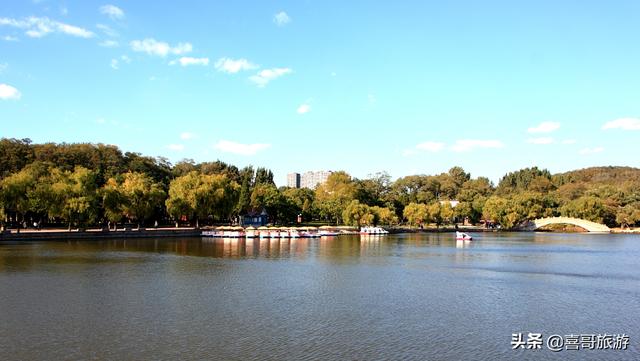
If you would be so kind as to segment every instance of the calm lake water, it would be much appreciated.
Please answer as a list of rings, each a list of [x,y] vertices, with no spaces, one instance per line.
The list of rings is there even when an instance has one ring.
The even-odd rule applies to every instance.
[[[565,360],[640,360],[640,236],[630,235],[546,234],[523,233],[505,234],[475,234],[476,242],[463,244],[454,242],[451,234],[411,234],[372,238],[349,236],[330,239],[237,241],[194,238],[0,244],[0,360],[385,360],[499,360],[526,359]],[[597,351],[587,350],[550,352],[543,343],[542,350],[511,350],[512,333],[542,333],[545,340],[549,335],[629,334],[630,345],[627,351]]]

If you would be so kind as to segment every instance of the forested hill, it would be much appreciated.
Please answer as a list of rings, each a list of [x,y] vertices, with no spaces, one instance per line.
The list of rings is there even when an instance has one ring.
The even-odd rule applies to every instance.
[[[638,168],[618,166],[609,166],[607,167],[593,167],[556,174],[552,178],[554,183],[560,186],[564,184],[570,183],[603,184],[617,186],[622,186],[627,182],[634,182],[640,180],[640,169]]]

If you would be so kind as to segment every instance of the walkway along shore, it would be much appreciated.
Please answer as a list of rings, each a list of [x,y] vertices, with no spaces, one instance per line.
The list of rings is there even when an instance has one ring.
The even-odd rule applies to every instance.
[[[44,229],[40,230],[28,229],[22,229],[18,234],[15,229],[5,231],[0,233],[0,243],[4,242],[23,241],[49,241],[72,240],[95,240],[121,238],[143,238],[188,237],[197,237],[201,236],[203,230],[211,229],[207,227],[198,229],[191,227],[186,227],[176,228],[162,227],[164,228],[119,229],[116,231],[111,231],[99,229],[76,230],[56,229]],[[425,228],[391,227],[386,229],[392,234],[407,233],[446,233],[455,231],[455,227]],[[344,234],[358,234],[358,228],[341,226],[334,229]],[[464,227],[464,231],[479,232],[494,231],[480,227]]]
[[[197,237],[201,235],[202,230],[193,228],[171,228],[143,229],[119,229],[115,231],[110,231],[98,229],[91,229],[83,231],[75,230],[68,231],[68,230],[49,229],[37,230],[21,230],[19,234],[14,230],[0,233],[0,243],[4,242],[19,241],[48,241],[71,240],[92,240],[122,238],[146,238],[169,237]]]
[[[172,228],[166,227],[161,228],[121,229],[109,231],[100,229],[77,230],[49,229],[38,230],[28,229],[22,229],[19,234],[15,230],[6,230],[0,233],[0,243],[4,242],[27,241],[49,241],[72,240],[93,240],[127,238],[155,238],[178,237],[201,237],[202,231],[210,228],[204,228],[198,229],[191,227]],[[439,228],[429,227],[424,229],[404,227],[392,227],[386,228],[391,234],[412,233],[447,233],[457,231],[455,227],[448,226]],[[466,226],[458,229],[468,232],[498,232],[494,229],[488,229],[481,227],[470,227]],[[611,230],[611,233],[627,233],[640,234],[640,228],[630,229],[624,229],[616,228]],[[357,229],[353,227],[336,227],[342,234],[358,234]]]

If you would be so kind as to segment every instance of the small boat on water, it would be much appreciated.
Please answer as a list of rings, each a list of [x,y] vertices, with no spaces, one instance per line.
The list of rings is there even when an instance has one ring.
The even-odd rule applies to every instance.
[[[456,240],[459,241],[472,241],[472,236],[471,236],[466,233],[456,231]]]
[[[384,235],[389,233],[388,231],[380,227],[376,227],[366,226],[365,227],[361,227],[360,232],[361,235]]]

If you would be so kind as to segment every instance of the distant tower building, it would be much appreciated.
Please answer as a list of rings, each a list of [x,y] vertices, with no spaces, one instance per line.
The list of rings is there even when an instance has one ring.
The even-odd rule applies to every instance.
[[[299,173],[289,173],[287,176],[287,186],[291,188],[300,188],[301,186],[301,177]]]
[[[304,188],[314,189],[318,184],[322,184],[326,182],[328,178],[333,172],[331,171],[309,171],[304,173],[301,177],[300,182],[301,187]]]

